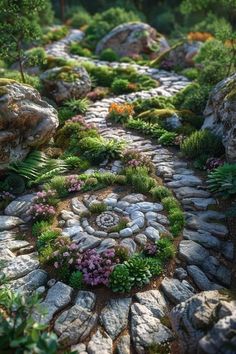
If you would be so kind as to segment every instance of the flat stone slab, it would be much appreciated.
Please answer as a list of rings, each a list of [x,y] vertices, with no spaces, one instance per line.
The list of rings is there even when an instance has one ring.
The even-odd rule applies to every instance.
[[[178,199],[189,198],[206,198],[210,197],[210,193],[206,191],[201,189],[197,189],[192,187],[181,187],[174,190],[174,191]]]
[[[185,261],[189,264],[200,265],[204,262],[205,259],[209,257],[209,252],[203,247],[199,244],[193,241],[189,240],[184,240],[180,242],[179,247],[179,258]]]
[[[9,261],[6,267],[2,269],[3,275],[4,273],[9,280],[16,279],[20,278],[31,272],[39,267],[39,261],[36,253],[35,253],[28,255],[24,255],[18,256]]]
[[[138,354],[143,354],[147,353],[147,350],[150,345],[163,343],[169,340],[173,337],[172,333],[169,328],[163,325],[158,318],[156,318],[153,314],[146,306],[139,303],[134,303],[131,307],[131,335],[132,339],[135,349]]]
[[[144,233],[148,238],[149,239],[154,242],[160,239],[160,235],[158,230],[156,230],[153,226],[149,226],[145,229]]]
[[[183,230],[183,235],[184,239],[193,241],[198,243],[202,245],[203,247],[213,249],[217,249],[215,250],[221,249],[221,241],[210,233],[206,231],[205,232],[200,230],[201,231],[194,231],[186,229]]]
[[[70,303],[73,289],[69,286],[59,281],[49,289],[47,294],[45,300],[40,304],[42,309],[45,310],[46,314],[44,315],[35,314],[36,320],[43,324],[49,324],[55,313]]]
[[[8,282],[8,284],[12,290],[17,291],[20,293],[29,293],[37,289],[38,287],[43,286],[46,284],[48,277],[47,273],[43,270],[39,269],[36,269],[24,276],[24,277]]]
[[[82,307],[78,305],[74,305],[68,310],[63,312],[57,319],[55,323],[54,329],[56,333],[59,337],[59,341],[63,346],[67,346],[72,344],[76,344],[79,341],[83,341],[89,334],[94,327],[96,323],[97,319],[97,314],[93,313],[89,310]]]
[[[71,201],[71,206],[72,210],[75,214],[80,215],[83,213],[87,213],[88,211],[88,210],[84,204],[77,199],[79,198],[73,198]]]
[[[24,223],[24,221],[18,217],[14,216],[0,215],[0,231],[3,231],[10,230]]]
[[[210,281],[202,270],[198,267],[194,265],[190,265],[192,266],[187,266],[187,270],[189,275],[190,275],[194,282],[200,290],[204,291],[211,290],[216,290],[222,288],[221,286]]]
[[[164,279],[161,284],[161,287],[163,291],[170,301],[176,304],[178,303],[186,300],[195,294],[190,290],[191,289],[177,279],[164,278]]]
[[[102,311],[100,317],[100,321],[101,323],[104,327],[106,331],[110,336],[113,340],[120,334],[122,330],[126,328],[128,324],[128,316],[131,303],[131,298],[120,298],[116,299],[110,299],[107,305]]]
[[[165,316],[167,312],[167,304],[165,299],[162,293],[158,290],[150,290],[148,291],[140,292],[135,294],[135,298],[140,304],[144,305],[152,312],[153,316],[154,316],[160,319],[161,318]]]

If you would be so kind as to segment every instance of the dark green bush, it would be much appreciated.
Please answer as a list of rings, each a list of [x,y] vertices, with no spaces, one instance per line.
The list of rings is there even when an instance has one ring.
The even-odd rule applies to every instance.
[[[224,148],[222,144],[221,139],[209,131],[207,130],[200,130],[202,131],[197,131],[192,134],[187,138],[184,141],[181,145],[181,150],[184,155],[188,158],[193,159],[197,158],[203,155],[215,156],[215,157],[219,156],[224,152]]]
[[[84,47],[80,44],[76,42],[72,42],[69,47],[70,53],[75,55],[87,57],[91,57],[92,55],[92,51],[91,53],[90,49]]]
[[[101,53],[99,57],[101,59],[99,60],[110,61],[108,62],[118,61],[118,57],[116,53],[110,48],[106,48],[108,49],[104,49]]]
[[[223,165],[218,167],[211,172],[209,173],[207,182],[208,184],[209,189],[213,192],[225,198],[229,198],[231,196],[236,194],[236,164],[230,164],[226,163]]]
[[[69,280],[69,285],[74,289],[81,289],[83,285],[83,273],[80,271],[75,271],[71,273]]]
[[[46,230],[48,231],[44,231],[40,236],[39,234],[37,242],[37,248],[38,246],[39,250],[53,243],[58,236],[60,235],[60,231],[58,230]]]

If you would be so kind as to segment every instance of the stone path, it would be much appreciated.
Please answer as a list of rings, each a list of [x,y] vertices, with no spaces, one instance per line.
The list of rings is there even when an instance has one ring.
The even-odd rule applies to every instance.
[[[174,330],[182,333],[177,319],[182,312],[186,317],[186,309],[194,294],[200,302],[197,294],[201,291],[213,291],[212,294],[218,294],[217,289],[230,286],[231,278],[230,266],[225,266],[233,261],[233,244],[228,238],[228,230],[224,222],[225,216],[221,213],[211,210],[211,206],[217,203],[207,190],[204,183],[186,163],[168,149],[155,144],[151,140],[121,128],[114,128],[107,124],[106,117],[111,103],[131,102],[139,97],[147,98],[159,95],[170,96],[187,85],[189,80],[178,75],[142,66],[133,65],[139,72],[147,74],[160,81],[160,87],[151,90],[124,95],[114,98],[107,98],[92,104],[86,114],[86,120],[90,123],[95,123],[104,137],[109,139],[114,138],[126,140],[128,147],[149,156],[156,167],[156,174],[163,178],[165,185],[171,188],[185,210],[186,224],[177,254],[177,263],[182,264],[174,271],[174,278],[164,278],[159,289],[138,292],[133,298],[124,296],[112,298],[100,312],[95,311],[96,295],[89,291],[76,292],[67,285],[48,278],[46,272],[40,269],[37,257],[26,241],[16,239],[17,234],[24,230],[27,220],[25,202],[20,199],[7,207],[6,215],[0,216],[0,255],[6,266],[3,271],[10,281],[10,286],[16,291],[29,293],[35,290],[44,295],[43,306],[49,312],[41,321],[47,324],[57,315],[54,327],[61,343],[81,353],[98,354],[113,353],[113,341],[117,339],[116,346],[118,354],[130,354],[130,341],[137,353],[144,353],[151,344],[159,344],[174,339]],[[135,251],[138,242],[145,242],[145,238],[158,239],[159,235],[158,227],[168,227],[168,223],[161,213],[162,205],[155,203],[148,204],[140,194],[119,199],[119,195],[109,195],[104,202],[109,208],[108,212],[96,219],[97,225],[103,229],[97,232],[85,217],[82,223],[79,222],[78,216],[81,211],[86,211],[90,204],[96,202],[95,198],[85,197],[84,201],[72,200],[71,211],[66,210],[61,213],[61,222],[64,232],[79,241],[83,249],[94,247],[111,247],[117,242],[127,242],[131,254]],[[47,49],[48,53],[68,58],[75,57],[67,54],[67,46],[69,41],[82,38],[81,32],[74,30],[67,39],[51,44]],[[115,235],[108,233],[107,226],[116,226],[122,214],[130,219],[128,226]],[[191,333],[194,351],[198,340],[204,335],[204,331],[199,336],[199,328],[196,324]],[[177,304],[172,313],[174,328],[170,327],[165,319],[169,316],[169,309]],[[207,339],[201,341],[201,346],[213,346],[213,341],[217,341],[214,330],[212,342]],[[113,166],[114,173],[119,169],[119,162],[115,162]],[[108,63],[112,66],[127,66],[127,64]],[[228,310],[228,314],[235,320],[236,314],[232,316],[233,310]],[[143,237],[136,238],[142,229]],[[30,198],[26,198],[28,208],[30,204]],[[98,66],[105,62],[94,61]],[[203,321],[203,315],[197,319]],[[189,352],[183,347],[183,352]]]

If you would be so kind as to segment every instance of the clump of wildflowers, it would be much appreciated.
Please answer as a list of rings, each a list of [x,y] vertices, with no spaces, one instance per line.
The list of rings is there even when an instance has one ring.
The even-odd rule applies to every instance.
[[[38,203],[34,204],[33,204],[30,209],[30,213],[33,217],[33,219],[38,220],[50,220],[55,216],[56,212],[54,206],[46,204]]]
[[[78,176],[76,175],[68,175],[70,176],[66,176],[65,180],[65,184],[68,191],[69,192],[76,192],[80,191],[84,184],[84,182],[80,180],[78,180]]]

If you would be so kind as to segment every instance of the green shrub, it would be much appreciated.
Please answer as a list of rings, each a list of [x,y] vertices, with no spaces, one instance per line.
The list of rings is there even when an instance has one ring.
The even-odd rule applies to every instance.
[[[42,316],[42,310],[40,310],[40,301],[37,295],[30,296],[26,296],[18,292],[3,287],[0,291],[0,305],[1,309],[0,316],[1,331],[0,335],[1,349],[1,354],[14,353],[39,353],[55,354],[59,351],[57,337],[54,333],[47,333],[46,330],[47,326],[35,321],[33,314],[37,312]]]
[[[160,260],[154,257],[146,257],[145,259],[147,263],[147,267],[148,266],[152,276],[158,276],[162,273],[163,269],[162,265]]]
[[[126,79],[119,78],[115,78],[113,82],[112,83],[111,88],[114,94],[119,95],[119,94],[123,94],[132,92],[136,90],[137,86],[136,86],[132,84]]]
[[[197,79],[199,74],[199,72],[197,68],[188,68],[184,69],[181,73],[183,75],[187,77],[188,79],[193,80]]]
[[[73,14],[70,21],[70,25],[74,28],[80,28],[84,26],[89,25],[92,19],[90,14],[83,8],[82,8],[73,13]]]
[[[115,266],[109,278],[109,286],[113,292],[118,292],[125,293],[130,291],[132,287],[134,279],[134,278],[130,276],[129,271],[125,265],[124,264],[120,264],[116,266]]]
[[[207,181],[209,189],[214,193],[215,193],[225,198],[229,198],[231,196],[236,194],[236,164],[230,164],[226,163],[223,165],[218,167],[208,174],[208,178]]]
[[[115,75],[113,70],[107,66],[97,66],[89,64],[89,65],[82,64],[89,73],[91,76],[95,81],[98,87],[99,86],[110,87]]]
[[[148,263],[146,259],[139,256],[132,256],[128,261],[124,262],[124,264],[128,270],[129,274],[129,275],[133,280],[133,286],[141,287],[149,283],[152,275],[149,268]]]
[[[117,8],[113,7],[103,12],[95,14],[90,24],[85,32],[87,36],[87,41],[96,42],[105,36],[110,30],[119,25],[123,23],[135,21],[139,21],[140,18],[132,11],[126,11],[125,9],[117,7]]]
[[[111,160],[116,159],[120,157],[125,145],[123,141],[114,140],[114,139],[107,140],[101,137],[85,137],[79,141],[79,148],[85,158],[92,162],[96,163],[97,164],[105,160],[105,159],[109,159]]]
[[[171,232],[175,237],[179,235],[183,228],[185,224],[185,218],[183,212],[180,208],[176,208],[175,210],[174,208],[169,211],[169,213],[168,218],[170,222],[170,228]]]
[[[79,156],[66,156],[64,160],[68,167],[70,169],[75,170],[73,169],[85,170],[89,168],[90,166],[89,162],[88,161],[78,157]]]
[[[50,223],[47,221],[41,220],[43,221],[36,221],[32,226],[32,234],[33,236],[38,238],[39,236],[50,228]]]
[[[201,85],[197,83],[192,83],[186,87],[174,96],[173,101],[173,102],[176,107],[176,108],[181,109],[189,110],[193,112],[198,115],[202,115],[202,113],[205,108],[208,98],[211,87],[206,85]]]
[[[69,193],[66,187],[65,182],[65,177],[61,176],[56,176],[52,178],[50,182],[49,182],[45,185],[45,189],[49,189],[56,190],[57,193],[60,198],[62,198],[66,197]]]
[[[118,60],[118,56],[117,55],[111,48],[106,48],[108,49],[104,49],[101,53],[99,57],[101,61],[102,60],[111,62],[116,61]]]
[[[139,167],[135,168],[129,167],[125,169],[125,173],[127,180],[128,184],[129,184],[133,187],[134,191],[142,193],[148,193],[156,184],[156,183],[155,179],[154,179],[148,175],[148,169],[145,167]]]
[[[47,246],[40,250],[39,259],[40,263],[43,264],[47,264],[51,263],[52,256],[54,251],[53,247],[50,245]]]
[[[64,26],[60,26],[60,27],[55,28],[49,31],[44,35],[43,36],[43,40],[44,44],[47,44],[52,42],[57,41],[63,38],[67,35],[69,30],[68,27]]]
[[[222,144],[221,139],[209,131],[207,130],[200,130],[202,131],[197,131],[192,134],[187,138],[184,141],[181,145],[181,150],[184,155],[188,158],[192,159],[197,158],[204,154],[208,154],[210,156],[219,156],[224,152],[224,148]]]
[[[1,72],[1,77],[11,79],[19,82],[23,84],[26,84],[31,86],[40,92],[42,89],[41,81],[39,77],[37,76],[29,75],[25,73],[24,72],[25,82],[22,81],[22,79],[21,75],[19,71],[11,70],[5,70]]]
[[[135,111],[137,114],[142,112],[147,111],[153,108],[160,109],[175,109],[174,105],[172,103],[172,98],[170,97],[158,96],[160,97],[153,97],[148,99],[144,99],[140,98],[136,100],[132,103]]]
[[[43,47],[35,47],[25,52],[25,57],[24,66],[26,67],[30,67],[37,66],[42,67],[47,61],[47,56],[46,52]]]
[[[1,189],[15,194],[22,194],[25,190],[26,187],[24,179],[19,175],[15,173],[9,173],[1,185]]]
[[[172,145],[174,142],[176,138],[177,134],[173,132],[165,132],[159,139],[159,143],[165,146],[166,145]]]
[[[64,106],[58,108],[58,115],[59,121],[61,125],[67,120],[73,117],[75,114],[74,110],[72,108]]]
[[[39,250],[53,243],[58,236],[60,235],[60,231],[58,230],[46,230],[48,231],[44,231],[40,236],[39,234],[37,242],[37,248],[38,246]]]
[[[81,289],[83,285],[83,273],[80,271],[74,271],[70,276],[69,281],[69,285],[74,289]]]
[[[127,218],[123,217],[125,218],[121,218],[121,219],[117,225],[111,228],[110,228],[109,232],[119,232],[127,226],[128,222]]]
[[[168,196],[170,197],[166,197],[161,200],[162,203],[164,208],[167,212],[169,212],[173,209],[178,209],[180,208],[180,204],[177,199],[176,199],[172,196]]]
[[[166,237],[164,237],[162,238],[156,242],[157,247],[157,251],[156,255],[162,262],[166,262],[169,259],[174,257],[175,255],[175,247],[170,239]]]
[[[167,188],[163,186],[156,186],[150,190],[150,192],[154,201],[160,201],[164,198],[169,197],[173,196],[172,195],[171,191]]]
[[[91,53],[90,49],[84,47],[80,44],[76,42],[72,42],[69,47],[70,53],[76,55],[84,57],[91,57],[92,55],[92,51]]]
[[[99,203],[95,202],[97,203],[92,203],[89,207],[89,211],[93,214],[99,214],[107,210],[107,206],[106,204],[102,202]]]
[[[65,102],[64,105],[70,109],[75,113],[77,114],[81,113],[85,113],[87,110],[89,106],[90,102],[87,98],[77,99],[72,98]]]

